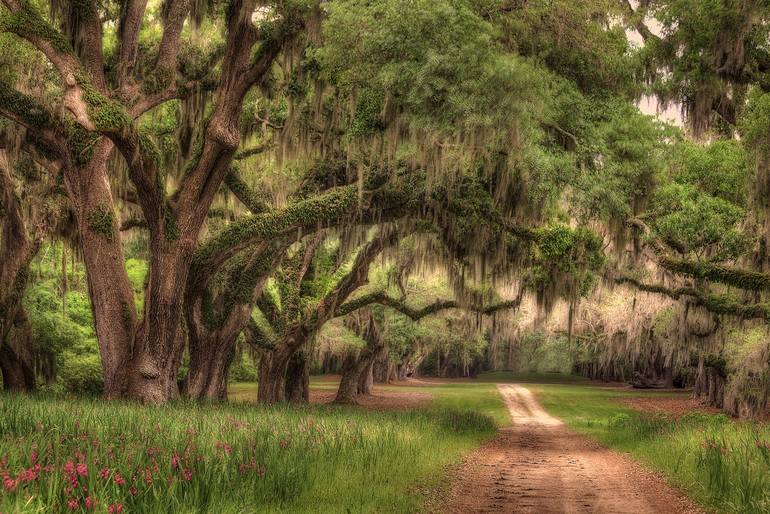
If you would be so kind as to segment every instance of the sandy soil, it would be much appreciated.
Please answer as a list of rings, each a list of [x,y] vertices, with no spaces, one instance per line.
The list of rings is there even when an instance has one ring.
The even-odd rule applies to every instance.
[[[432,394],[425,392],[391,391],[383,391],[375,388],[374,394],[365,396],[358,396],[358,403],[361,407],[373,410],[405,410],[414,409],[420,407],[433,398]],[[310,394],[310,403],[331,403],[334,399],[336,395],[336,390],[311,389]]]
[[[561,422],[546,413],[527,388],[516,385],[499,385],[498,389],[505,399],[514,421],[514,426],[501,432],[499,436],[469,456],[457,470],[447,505],[441,511],[453,513],[535,513],[539,514],[578,513],[624,514],[693,513],[701,512],[681,495],[665,484],[663,480],[624,457],[566,429]]]

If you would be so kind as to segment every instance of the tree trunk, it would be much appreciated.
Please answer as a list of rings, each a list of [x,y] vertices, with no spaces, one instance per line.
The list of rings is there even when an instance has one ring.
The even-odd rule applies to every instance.
[[[225,401],[227,397],[227,380],[230,366],[235,356],[235,349],[234,344],[229,344],[225,341],[217,344],[193,345],[191,339],[190,350],[190,364],[188,376],[185,380],[183,391],[186,397],[197,400]]]
[[[286,376],[290,359],[294,352],[286,347],[282,347],[270,352],[265,352],[261,360],[257,400],[259,403],[272,404],[284,402],[286,398],[285,394],[286,388]]]
[[[91,162],[76,171],[76,177],[71,177],[68,182],[75,207],[81,245],[86,271],[89,296],[94,320],[94,326],[101,357],[105,397],[112,398],[123,396],[126,390],[127,376],[136,323],[136,315],[132,287],[126,271],[120,233],[114,213],[114,204],[108,180],[107,163],[113,145],[104,138],[96,145]]]
[[[145,295],[144,318],[134,344],[133,371],[130,378],[128,396],[146,403],[159,404],[167,402],[174,385],[177,369],[174,357],[177,353],[179,344],[184,345],[183,339],[179,337],[181,326],[181,313],[184,289],[187,277],[191,255],[190,250],[175,242],[166,240],[162,234],[152,237],[151,246],[150,275]]]
[[[359,380],[362,368],[359,364],[360,360],[356,352],[350,351],[344,358],[342,370],[342,376],[334,403],[341,404],[357,404],[356,400]]]
[[[386,346],[382,348],[384,349],[380,352],[375,360],[373,368],[373,379],[375,383],[387,383],[390,379],[392,363],[391,363]]]
[[[8,333],[5,342],[0,341],[0,371],[2,375],[3,387],[6,391],[34,391],[36,384],[36,380],[31,351],[32,344],[31,329],[26,313],[20,308],[16,313],[14,325]]]
[[[359,377],[358,384],[358,395],[371,395],[373,391],[373,378],[374,356],[373,358],[368,359],[368,363],[365,364],[361,373]]]
[[[310,359],[306,351],[297,351],[290,360],[287,371],[285,385],[285,397],[289,402],[298,403],[305,403],[309,402],[309,387],[310,365]]]

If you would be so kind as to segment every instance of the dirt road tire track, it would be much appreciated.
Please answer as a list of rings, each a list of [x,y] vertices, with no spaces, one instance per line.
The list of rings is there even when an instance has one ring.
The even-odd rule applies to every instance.
[[[519,385],[499,385],[498,388],[509,409],[515,425],[501,431],[499,436],[469,456],[458,469],[445,512],[456,513],[520,513],[545,514],[568,513],[632,514],[697,513],[702,512],[682,495],[667,485],[662,479],[626,458],[566,429],[561,421],[546,413],[529,390]]]

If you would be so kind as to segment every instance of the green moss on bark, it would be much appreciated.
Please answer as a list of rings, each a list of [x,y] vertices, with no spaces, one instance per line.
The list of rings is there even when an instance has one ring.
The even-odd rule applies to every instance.
[[[70,54],[74,53],[68,39],[61,32],[57,30],[45,19],[40,11],[27,0],[21,0],[20,4],[21,8],[16,12],[9,12],[7,11],[0,13],[0,32],[9,32],[14,33],[22,37],[33,39],[39,38],[49,43],[57,52]],[[81,3],[85,0],[77,0]]]
[[[123,105],[116,101],[105,96],[94,87],[90,79],[85,72],[79,71],[76,75],[76,81],[83,91],[83,97],[87,105],[89,117],[98,131],[105,132],[121,132],[131,125],[131,118]]]
[[[113,212],[107,205],[99,205],[88,215],[88,226],[90,230],[102,236],[110,242],[114,241],[115,235],[115,217]]]

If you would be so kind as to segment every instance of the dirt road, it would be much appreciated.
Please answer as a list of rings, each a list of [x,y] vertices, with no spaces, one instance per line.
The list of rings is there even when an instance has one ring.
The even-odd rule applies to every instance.
[[[529,390],[519,385],[499,385],[498,389],[509,407],[514,423],[513,427],[502,431],[498,437],[469,456],[458,470],[446,511],[454,513],[586,513],[623,514],[700,513],[688,500],[665,484],[662,480],[626,458],[567,430],[562,422],[546,413]]]

